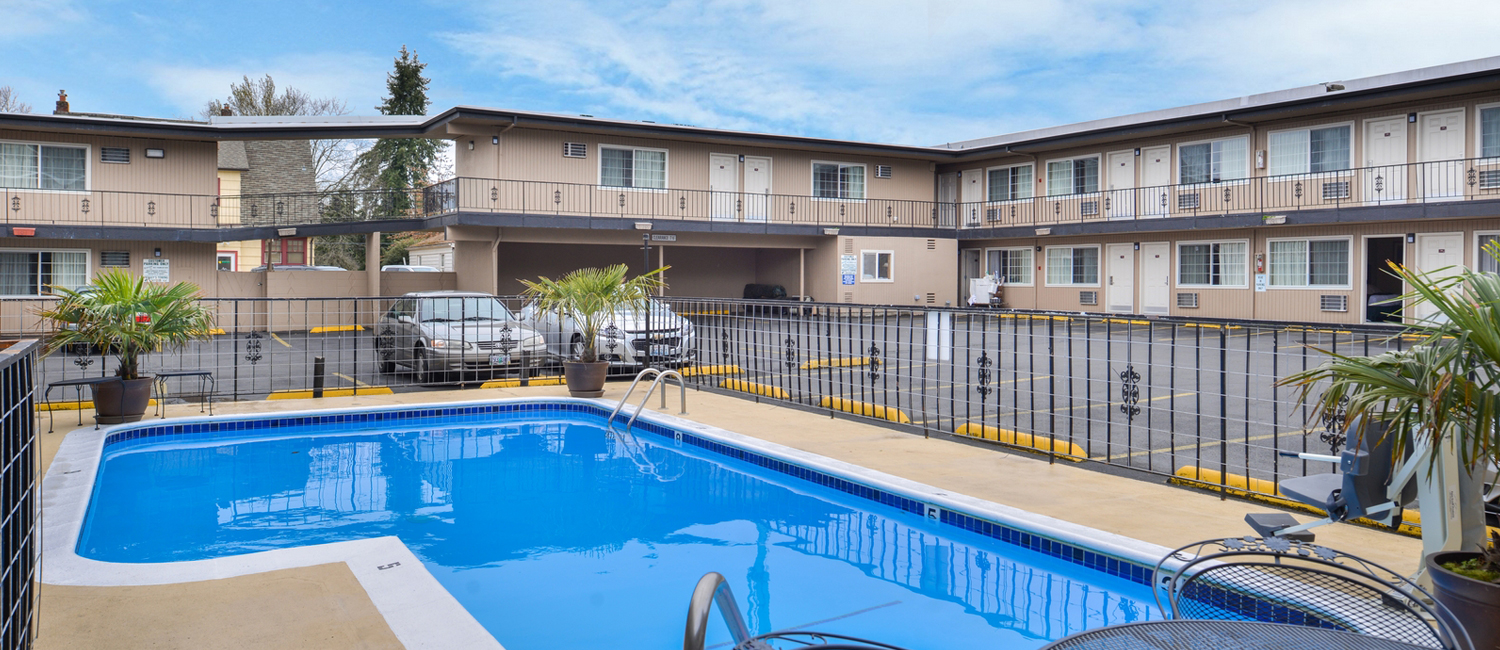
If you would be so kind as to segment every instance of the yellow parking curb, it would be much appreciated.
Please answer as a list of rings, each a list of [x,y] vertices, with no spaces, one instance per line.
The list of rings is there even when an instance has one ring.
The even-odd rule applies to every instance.
[[[679,314],[684,316],[689,315],[732,315],[731,311],[727,309],[716,309],[718,310],[686,311],[678,312]]]
[[[36,411],[59,411],[86,410],[95,408],[91,400],[84,400],[82,401],[64,401],[36,404]],[[154,407],[158,403],[154,398],[148,401],[148,407]]]
[[[1282,332],[1297,332],[1324,333],[1338,335],[1351,335],[1353,331],[1345,330],[1337,330],[1324,328],[1320,328],[1297,326],[1291,326],[1283,329]]]
[[[1054,440],[1046,437],[1023,433],[991,426],[972,423],[965,423],[956,430],[956,434],[995,441],[1006,445],[1039,451],[1057,453],[1063,459],[1077,462],[1088,459],[1087,453],[1080,445],[1063,440]]]
[[[314,334],[355,331],[364,331],[362,325],[354,325],[321,326],[312,328],[309,332]]]
[[[1102,322],[1117,324],[1142,325],[1150,325],[1152,322],[1145,320],[1123,319],[1117,318],[1105,318]]]
[[[523,380],[527,386],[546,386],[565,385],[565,377],[560,375],[555,376],[541,376],[530,378],[525,380],[519,379],[513,379],[493,380],[481,384],[480,388],[511,388],[523,386]]]
[[[791,400],[790,394],[782,388],[738,379],[724,379],[718,385],[719,387],[778,399]]]
[[[869,357],[841,357],[839,358],[814,359],[803,363],[800,367],[803,370],[809,370],[846,367],[864,366],[869,364]]]
[[[387,386],[364,386],[355,388],[332,388],[323,390],[323,397],[343,397],[361,395],[393,394],[393,390]],[[266,399],[271,400],[313,399],[313,390],[288,390],[286,391],[276,391],[269,394]]]
[[[908,415],[899,409],[842,398],[823,396],[820,401],[820,407],[832,409],[858,415],[876,418],[903,424],[910,424],[911,420]]]
[[[225,330],[221,328],[212,328],[205,331],[193,331],[192,334],[197,335],[208,335],[206,336],[222,335],[227,334]]]
[[[679,374],[684,377],[688,377],[700,375],[721,374],[727,375],[732,374],[741,374],[742,371],[738,365],[715,365],[711,366],[696,366],[684,368],[679,371]]]
[[[1011,318],[1018,319],[1041,320],[1070,321],[1072,317],[1064,316],[1033,314],[1000,313],[994,316],[998,318]]]
[[[1235,330],[1242,329],[1242,326],[1232,325],[1225,325],[1214,323],[1182,323],[1182,327],[1199,328],[1214,329]]]

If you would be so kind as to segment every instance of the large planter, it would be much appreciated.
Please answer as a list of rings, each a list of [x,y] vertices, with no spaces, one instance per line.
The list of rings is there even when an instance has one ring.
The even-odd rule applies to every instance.
[[[1433,584],[1433,594],[1436,600],[1448,608],[1462,624],[1472,640],[1475,650],[1500,650],[1500,584],[1484,582],[1456,574],[1442,567],[1444,563],[1466,560],[1479,556],[1476,552],[1451,551],[1431,554],[1425,558],[1427,572]]]
[[[566,383],[572,396],[593,398],[603,396],[603,388],[609,366],[608,362],[580,362],[568,361],[563,364]]]
[[[136,379],[103,382],[91,385],[93,396],[96,422],[100,424],[117,424],[141,420],[150,402],[153,378],[140,378]]]

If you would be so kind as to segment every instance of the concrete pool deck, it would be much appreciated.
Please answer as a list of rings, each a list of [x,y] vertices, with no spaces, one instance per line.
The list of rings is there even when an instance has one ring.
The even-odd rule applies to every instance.
[[[1111,475],[1066,463],[1050,464],[1033,456],[942,438],[928,438],[860,422],[707,392],[689,392],[687,419],[877,470],[955,492],[1168,547],[1208,538],[1248,534],[1244,514],[1267,511],[1268,507],[1153,482]],[[399,648],[401,644],[347,566],[335,563],[199,582],[133,587],[42,586],[39,648],[216,648],[220,647]],[[432,391],[308,400],[219,403],[216,412],[241,413],[567,395],[566,386],[497,389]],[[1347,524],[1321,528],[1318,542],[1360,555],[1405,574],[1415,570],[1420,554],[1420,540]],[[43,469],[51,464],[65,433],[75,427],[74,413],[58,412],[58,432],[40,434]],[[197,405],[168,406],[170,416],[197,416]],[[628,384],[611,383],[604,399],[619,400]],[[671,395],[664,413],[676,414],[677,395]],[[684,605],[692,586],[683,585]]]

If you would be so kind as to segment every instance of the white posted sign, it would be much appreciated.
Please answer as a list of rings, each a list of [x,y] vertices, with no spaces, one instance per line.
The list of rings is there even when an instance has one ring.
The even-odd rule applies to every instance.
[[[168,259],[160,258],[143,259],[143,267],[142,276],[145,281],[157,283],[170,283],[170,265]]]

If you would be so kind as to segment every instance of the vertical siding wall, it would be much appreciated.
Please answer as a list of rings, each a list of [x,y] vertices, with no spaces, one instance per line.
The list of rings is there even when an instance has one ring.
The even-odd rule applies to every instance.
[[[866,164],[866,198],[932,201],[934,178],[930,162],[893,158],[818,153],[798,150],[697,143],[674,140],[608,137],[589,134],[529,129],[514,129],[500,137],[500,145],[492,145],[489,136],[458,137],[455,166],[458,177],[465,177],[594,184],[599,182],[599,145],[631,146],[667,150],[667,188],[709,190],[710,153],[772,158],[772,194],[808,196],[812,193],[812,160]],[[586,158],[566,158],[562,156],[564,142],[580,142],[588,145]],[[875,165],[893,166],[892,179],[878,179],[874,177]],[[466,145],[472,138],[476,148],[471,152]]]

